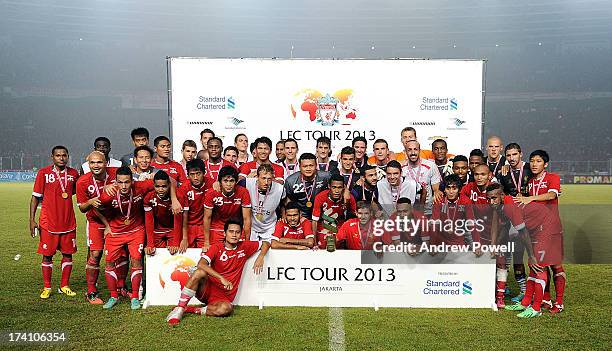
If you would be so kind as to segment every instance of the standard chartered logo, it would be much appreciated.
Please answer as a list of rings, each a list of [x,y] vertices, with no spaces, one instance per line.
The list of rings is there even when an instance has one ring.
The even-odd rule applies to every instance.
[[[465,281],[462,285],[463,291],[462,289],[462,294],[465,295],[472,295],[472,289],[473,291],[472,285],[469,281]]]

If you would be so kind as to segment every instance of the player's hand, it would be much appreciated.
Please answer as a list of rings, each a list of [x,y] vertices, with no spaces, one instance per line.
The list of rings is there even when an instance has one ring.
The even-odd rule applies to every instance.
[[[247,177],[248,178],[253,178],[257,176],[257,171],[254,171],[250,173]]]
[[[510,169],[510,166],[508,165],[503,165],[500,172],[502,176],[506,176],[508,173]]]
[[[106,226],[104,230],[104,237],[105,239],[108,235],[112,235],[112,234],[110,226]]]
[[[356,181],[355,185],[358,185],[363,187],[364,185],[365,180],[363,179],[365,178],[361,177]]]
[[[223,277],[221,277],[220,281],[222,285],[223,285],[226,290],[232,290],[233,286],[233,284],[229,281]]]
[[[533,197],[529,196],[523,196],[520,194],[517,195],[517,196],[513,198],[514,202],[520,205],[524,205],[524,206],[532,202],[533,201]]]
[[[110,196],[115,196],[117,192],[118,188],[116,184],[111,184],[109,185],[108,185],[103,188],[105,193]]]
[[[433,195],[434,203],[440,203],[442,200],[444,196],[444,193],[442,191],[438,190],[436,191],[435,191]]]
[[[296,245],[296,249],[299,250],[306,250],[310,249],[309,247],[302,245]]]
[[[176,215],[182,213],[183,208],[179,201],[175,199],[173,199],[172,202],[172,211],[173,215]]]
[[[350,202],[351,197],[350,190],[349,192],[348,188],[345,188],[343,195],[344,203],[347,204]]]
[[[536,272],[537,273],[543,272],[545,268],[545,267],[542,266],[537,264],[529,264],[530,269]]]
[[[168,250],[171,255],[173,255],[177,253],[179,249],[179,247],[177,246],[168,246]]]
[[[474,255],[475,253],[476,257],[478,257],[482,256],[483,253],[481,248],[477,248],[479,249],[474,250]]]
[[[259,255],[255,261],[253,266],[253,270],[255,274],[259,274],[263,271],[264,261],[264,257],[261,255]]]
[[[145,247],[144,251],[146,255],[150,255],[150,256],[154,255],[156,250],[155,247]]]
[[[99,201],[99,197],[94,197],[96,198],[93,198],[88,201],[89,205],[97,209],[100,209],[102,205],[100,199]]]
[[[202,250],[202,252],[206,252],[210,247],[211,246],[209,242],[205,242],[203,245]]]
[[[182,254],[183,253],[185,253],[188,247],[188,240],[186,239],[182,239],[180,243],[178,248],[178,252]]]
[[[490,252],[490,258],[492,259],[496,259],[497,255],[498,254],[494,252]]]
[[[38,223],[34,220],[31,220],[30,223],[30,234],[32,238],[35,238],[38,234],[39,227]]]
[[[136,167],[134,165],[130,165],[128,166],[133,174],[137,173]]]
[[[221,192],[220,183],[218,182],[214,182],[212,187],[214,190],[219,192],[220,190]]]

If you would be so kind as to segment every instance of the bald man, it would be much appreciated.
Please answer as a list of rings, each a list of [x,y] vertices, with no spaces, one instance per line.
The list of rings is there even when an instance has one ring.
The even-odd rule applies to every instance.
[[[502,166],[506,164],[506,158],[502,155],[504,146],[502,141],[500,137],[496,136],[490,136],[487,141],[487,148],[486,146],[487,156],[486,161],[489,168],[494,176],[497,177],[502,168]]]
[[[412,140],[405,143],[405,150],[407,157],[406,165],[402,169],[402,176],[405,176],[415,181],[421,188],[425,188],[427,192],[427,197],[425,201],[425,207],[424,212],[427,216],[431,214],[433,201],[442,199],[443,195],[439,188],[441,180],[436,164],[430,160],[421,158],[420,153],[420,144],[416,141]]]

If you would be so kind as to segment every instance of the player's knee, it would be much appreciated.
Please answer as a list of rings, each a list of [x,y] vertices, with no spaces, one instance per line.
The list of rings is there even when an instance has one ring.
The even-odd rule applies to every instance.
[[[199,280],[206,279],[208,275],[205,270],[201,269],[202,268],[197,268],[193,274],[192,273],[192,278],[199,281]]]
[[[43,256],[42,262],[43,261],[45,263],[52,263],[53,261],[53,256]]]
[[[101,259],[102,255],[102,251],[98,250],[94,251],[91,251],[90,254],[91,259],[99,263]]]
[[[130,258],[130,264],[132,268],[142,268],[142,264],[140,259],[134,259]]]
[[[72,254],[68,254],[62,253],[63,258],[70,259],[72,259]]]
[[[220,302],[215,305],[215,307],[213,311],[211,311],[213,316],[218,317],[226,317],[231,315],[233,311],[233,306],[231,303],[225,302]]]

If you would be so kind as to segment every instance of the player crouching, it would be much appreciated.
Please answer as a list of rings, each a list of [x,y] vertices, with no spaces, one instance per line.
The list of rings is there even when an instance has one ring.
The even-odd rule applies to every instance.
[[[185,285],[181,293],[178,304],[166,318],[167,324],[174,325],[180,323],[184,313],[188,312],[210,316],[220,317],[229,316],[233,311],[232,303],[237,293],[244,266],[248,258],[261,248],[261,252],[257,258],[253,267],[255,274],[260,274],[263,269],[264,257],[271,246],[268,242],[246,241],[239,241],[242,234],[242,223],[235,220],[229,220],[224,224],[225,239],[223,243],[213,243],[201,257],[195,270]],[[207,305],[202,308],[186,306],[193,296]]]

